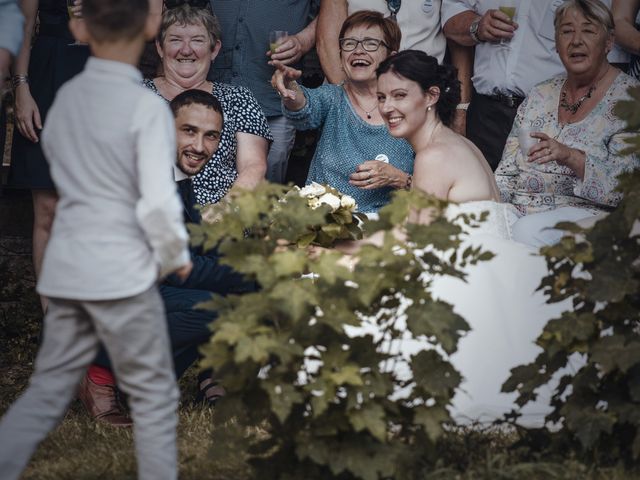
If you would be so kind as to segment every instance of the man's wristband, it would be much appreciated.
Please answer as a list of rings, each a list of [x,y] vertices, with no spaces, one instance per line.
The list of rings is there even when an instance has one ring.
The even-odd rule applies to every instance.
[[[469,107],[470,103],[468,102],[464,103],[459,103],[456,107],[457,110],[460,110],[467,111]]]
[[[23,84],[27,84],[29,83],[28,76],[26,75],[21,75],[17,74],[19,75],[13,75],[11,78],[12,89],[13,87],[14,91],[19,85]]]

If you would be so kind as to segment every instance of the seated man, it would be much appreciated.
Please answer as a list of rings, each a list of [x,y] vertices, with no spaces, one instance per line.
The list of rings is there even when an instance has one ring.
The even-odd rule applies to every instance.
[[[165,307],[176,375],[178,379],[198,357],[198,347],[210,338],[209,323],[217,317],[214,311],[194,309],[194,305],[210,299],[212,292],[223,295],[251,291],[254,287],[253,282],[247,282],[229,267],[220,265],[215,251],[204,254],[198,250],[192,249],[193,271],[183,283],[175,276],[168,277],[159,288]],[[184,206],[185,222],[200,223],[200,213],[194,208],[195,198],[190,179],[203,168],[217,150],[223,123],[222,107],[216,98],[209,93],[198,90],[188,90],[175,97],[170,106],[174,114],[177,138],[177,167],[174,174]],[[127,426],[132,423],[119,399],[108,357],[103,349],[98,355],[81,384],[78,395],[85,407],[94,418],[116,426]],[[199,388],[202,399],[212,403],[225,392],[212,381],[210,371],[199,374]]]

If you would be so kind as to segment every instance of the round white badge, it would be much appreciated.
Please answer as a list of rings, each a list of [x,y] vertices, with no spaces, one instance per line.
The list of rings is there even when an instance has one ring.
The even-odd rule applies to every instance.
[[[389,163],[389,159],[387,155],[383,154],[378,154],[375,158],[375,160],[384,162],[385,163]]]
[[[433,5],[434,1],[432,0],[424,0],[422,4],[422,8],[423,12],[427,14],[431,14],[433,10]]]

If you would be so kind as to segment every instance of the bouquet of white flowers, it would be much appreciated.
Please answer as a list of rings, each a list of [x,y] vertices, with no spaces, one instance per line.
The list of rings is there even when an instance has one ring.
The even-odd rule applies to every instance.
[[[324,207],[327,211],[325,225],[308,225],[308,232],[298,238],[297,243],[299,247],[305,247],[312,244],[327,248],[331,248],[337,240],[355,240],[363,237],[361,225],[366,218],[365,214],[357,212],[357,204],[351,196],[344,194],[332,187],[313,182],[303,188],[295,187],[287,195],[297,195],[307,199],[308,206],[313,210]]]

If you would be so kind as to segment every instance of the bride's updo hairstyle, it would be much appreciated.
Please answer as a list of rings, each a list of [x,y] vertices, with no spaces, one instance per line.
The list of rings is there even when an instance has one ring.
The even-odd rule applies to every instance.
[[[419,84],[423,91],[427,92],[431,87],[438,87],[440,91],[439,99],[435,105],[436,111],[440,119],[445,125],[449,126],[453,119],[456,108],[460,101],[460,83],[457,78],[457,69],[449,65],[439,65],[437,59],[420,50],[404,50],[385,59],[377,69],[377,77],[385,73],[391,72]]]

